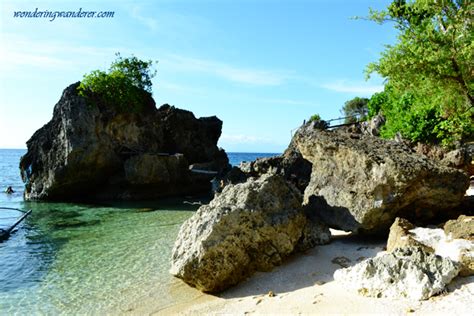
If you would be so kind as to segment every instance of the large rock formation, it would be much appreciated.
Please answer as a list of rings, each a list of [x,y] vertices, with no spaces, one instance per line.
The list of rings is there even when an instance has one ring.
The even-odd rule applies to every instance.
[[[345,284],[349,288],[356,290],[361,295],[376,297],[405,298],[420,300],[424,300],[438,293],[442,292],[447,284],[459,274],[459,266],[448,258],[445,258],[429,253],[418,247],[408,247],[406,248],[398,248],[394,252],[366,260],[352,267],[337,270],[334,274],[334,279]]]
[[[397,215],[413,220],[424,221],[432,218],[459,205],[469,184],[468,176],[462,171],[444,166],[416,153],[403,144],[367,135],[349,133],[343,130],[333,131],[315,129],[311,124],[306,124],[295,133],[290,146],[300,152],[303,158],[312,163],[311,179],[304,193],[305,204],[309,205],[330,226],[348,231],[372,233],[386,232]]]
[[[84,97],[77,95],[78,82],[65,89],[60,100],[55,106],[52,120],[36,132],[27,143],[28,151],[20,163],[22,177],[26,184],[25,199],[60,200],[108,199],[133,199],[154,198],[171,195],[202,193],[210,190],[210,175],[193,175],[188,168],[191,164],[205,164],[210,168],[221,173],[228,167],[227,154],[216,146],[221,133],[222,123],[217,117],[211,117],[196,119],[191,112],[164,105],[157,110],[154,101],[149,94],[139,111],[120,111],[112,105],[99,104],[95,105],[89,104]]]
[[[330,236],[328,229],[305,215],[304,211],[301,207],[302,197],[298,190],[278,175],[267,174],[258,179],[250,178],[245,183],[230,184],[207,205],[201,207],[181,228],[173,250],[171,273],[203,291],[210,292],[217,292],[237,283],[256,271],[267,271],[280,264],[282,260],[296,250],[303,250],[320,243],[328,243]]]

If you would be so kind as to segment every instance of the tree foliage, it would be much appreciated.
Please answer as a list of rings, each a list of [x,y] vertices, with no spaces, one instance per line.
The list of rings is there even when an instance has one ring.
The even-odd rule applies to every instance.
[[[104,104],[108,106],[114,106],[117,110],[124,111],[140,111],[147,94],[151,94],[152,84],[151,80],[156,74],[156,70],[152,69],[153,61],[143,61],[134,56],[126,58],[117,53],[117,58],[111,65],[108,71],[95,70],[88,74],[85,74],[78,88],[79,94],[87,98],[93,104]]]
[[[309,119],[308,122],[317,121],[321,121],[321,117],[320,115],[316,113],[317,114],[312,115]]]
[[[378,62],[368,64],[367,75],[376,72],[386,78],[388,83],[384,92],[374,95],[369,102],[369,116],[381,110],[386,117],[386,125],[381,134],[390,137],[397,132],[414,141],[441,143],[447,146],[473,137],[474,67],[474,34],[473,25],[474,5],[473,1],[455,0],[418,0],[414,1],[394,0],[386,10],[380,11],[371,10],[368,18],[379,23],[392,22],[399,31],[398,39],[395,45],[387,45]]]
[[[348,101],[346,101],[342,109],[342,112],[345,117],[345,123],[351,123],[359,121],[365,119],[368,113],[368,103],[369,99],[365,98],[356,97]]]

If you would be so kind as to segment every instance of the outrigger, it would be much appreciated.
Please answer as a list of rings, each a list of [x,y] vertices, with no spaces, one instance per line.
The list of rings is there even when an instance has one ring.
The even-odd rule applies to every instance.
[[[33,210],[29,210],[26,212],[19,209],[13,208],[0,207],[0,209],[14,210],[17,211],[24,213],[22,216],[17,219],[15,223],[6,229],[1,229],[0,227],[0,242],[5,240],[9,238],[10,235],[14,228],[24,220],[32,211]]]

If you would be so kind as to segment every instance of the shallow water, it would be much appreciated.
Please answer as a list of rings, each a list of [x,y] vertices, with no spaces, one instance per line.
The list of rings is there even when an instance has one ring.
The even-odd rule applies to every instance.
[[[152,298],[155,306],[165,307],[193,299],[199,293],[190,291],[178,293],[172,288],[176,281],[168,272],[171,250],[181,224],[192,215],[197,207],[184,204],[179,200],[168,200],[159,202],[127,203],[114,203],[110,205],[87,205],[60,203],[42,203],[24,202],[22,196],[23,185],[19,176],[18,163],[25,150],[0,150],[0,187],[2,191],[10,184],[16,192],[12,195],[0,194],[0,206],[18,208],[23,210],[32,209],[32,213],[5,242],[0,243],[0,314],[92,314],[125,312]],[[0,228],[9,225],[20,213],[14,211],[0,210]],[[243,160],[249,160],[274,154],[239,154],[229,154],[231,163],[236,164]]]

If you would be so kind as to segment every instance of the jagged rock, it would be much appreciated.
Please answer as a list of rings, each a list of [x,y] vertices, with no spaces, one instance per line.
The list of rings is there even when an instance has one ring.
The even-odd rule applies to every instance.
[[[389,234],[386,247],[388,252],[391,252],[398,248],[406,247],[411,246],[417,246],[422,248],[428,252],[434,252],[434,249],[422,243],[415,239],[413,235],[410,231],[416,227],[408,221],[402,218],[397,217],[394,222],[390,228]]]
[[[283,259],[293,252],[318,241],[326,241],[329,233],[328,229],[320,229],[322,236],[318,237],[314,235],[315,229],[309,229],[311,236],[304,236],[305,227],[313,224],[306,217],[301,207],[302,197],[298,190],[278,175],[267,174],[258,179],[250,178],[244,183],[230,184],[207,205],[201,207],[181,228],[172,253],[172,266],[169,272],[205,292],[216,292],[238,283],[256,271],[267,271],[282,263]]]
[[[314,129],[306,125],[298,130],[293,137],[291,146],[297,149],[304,159],[312,163],[311,179],[304,193],[304,203],[310,206],[329,226],[343,230],[364,233],[386,233],[396,216],[404,217],[410,220],[425,221],[456,207],[462,200],[469,183],[467,175],[459,170],[444,166],[414,152],[407,145],[366,135],[349,133],[342,131],[325,131]]]
[[[394,252],[365,260],[355,266],[344,269],[337,270],[334,274],[334,279],[342,283],[349,288],[356,290],[362,295],[375,297],[406,298],[420,300],[424,300],[438,293],[442,292],[447,284],[459,274],[459,265],[448,258],[444,258],[431,253],[425,252],[421,247],[407,247],[405,248],[398,248]]]
[[[474,275],[474,216],[461,215],[458,219],[449,221],[445,223],[444,230],[449,239],[462,239],[466,241],[458,241],[458,250],[457,259],[461,265],[461,270],[460,275],[467,276]],[[451,250],[450,253],[454,253]]]
[[[208,163],[221,174],[228,166],[227,154],[216,146],[221,133],[222,121],[215,117],[196,119],[191,112],[164,105],[157,109],[151,95],[147,94],[140,110],[127,112],[105,104],[88,104],[85,98],[77,94],[77,82],[65,89],[59,101],[55,106],[52,120],[36,132],[27,143],[28,151],[21,159],[20,166],[22,177],[26,184],[25,198],[29,200],[131,199],[154,198],[170,195],[180,195],[206,192],[210,190],[210,177],[191,174],[188,169],[189,164]]]
[[[441,163],[442,163],[447,166],[464,170],[467,172],[468,171],[470,167],[472,162],[472,158],[469,154],[467,149],[465,148],[461,148],[454,150],[447,153],[441,161]]]
[[[450,221],[445,225],[451,233],[445,233],[444,229],[436,228],[432,228],[416,227],[406,220],[397,218],[391,228],[387,244],[387,251],[391,252],[398,248],[413,246],[417,246],[428,252],[434,253],[443,257],[448,258],[460,264],[460,275],[467,276],[474,274],[474,241],[460,238],[470,236],[469,229],[469,220],[463,221],[470,217],[461,216],[458,220]]]
[[[379,136],[381,127],[383,126],[385,122],[385,118],[381,114],[377,114],[371,119],[365,122],[362,122],[361,127],[361,131],[366,134],[374,136]]]
[[[447,221],[443,227],[446,234],[452,238],[465,239],[469,240],[474,241],[474,216],[461,215],[456,219]]]
[[[328,244],[331,238],[331,234],[327,226],[323,223],[320,220],[313,211],[307,208],[304,208],[304,213],[306,217],[306,222],[304,226],[303,225],[302,236],[297,245],[297,251],[304,251],[312,248],[318,245]]]
[[[292,148],[288,148],[283,155],[264,158],[260,158],[250,162],[242,162],[238,167],[234,167],[223,179],[225,184],[232,183],[234,184],[243,182],[250,177],[259,177],[265,174],[278,174],[284,177],[288,181],[293,184],[303,193],[309,182],[312,168],[311,163],[302,158],[301,154]]]
[[[164,185],[171,183],[176,183],[180,181],[179,179],[187,176],[186,170],[188,167],[188,163],[183,154],[177,154],[168,156],[164,156],[149,154],[140,154],[127,159],[124,164],[125,178],[129,183],[141,185],[158,184],[160,183]]]

